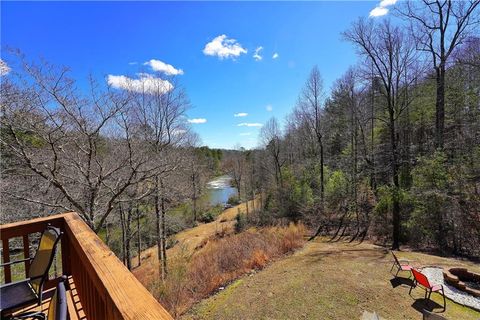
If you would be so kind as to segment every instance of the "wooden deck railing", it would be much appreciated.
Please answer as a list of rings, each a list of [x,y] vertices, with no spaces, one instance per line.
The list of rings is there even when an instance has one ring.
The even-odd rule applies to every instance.
[[[82,307],[87,319],[173,319],[168,313],[142,285],[114,254],[77,214],[73,212],[53,216],[8,224],[0,226],[0,236],[3,246],[2,254],[4,262],[10,262],[9,239],[18,237],[22,238],[25,258],[29,256],[30,245],[28,235],[33,233],[42,232],[46,227],[48,223],[60,228],[64,233],[61,240],[61,265],[63,274],[72,276]],[[11,270],[8,266],[4,268],[5,283],[12,282]],[[47,288],[54,286],[57,280],[53,278],[46,283]],[[28,269],[28,262],[24,264]]]

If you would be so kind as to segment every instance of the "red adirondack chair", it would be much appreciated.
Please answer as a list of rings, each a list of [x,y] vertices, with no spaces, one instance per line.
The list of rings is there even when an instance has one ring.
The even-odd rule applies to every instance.
[[[400,263],[399,259],[396,256],[392,250],[391,252],[394,258],[394,262],[390,271],[391,273],[395,266],[397,269],[397,270],[395,274],[395,277],[397,277],[399,272],[402,271],[410,271],[414,268],[411,265],[405,264]],[[409,278],[411,277],[411,273],[410,272]]]
[[[440,285],[431,285],[427,277],[419,271],[413,268],[411,270],[414,277],[414,283],[411,287],[409,293],[410,294],[413,288],[419,285],[425,289],[425,299],[431,300],[430,299],[431,293],[434,292],[438,292],[442,294],[444,303],[443,310],[447,309],[446,308],[446,300],[443,285],[439,284]]]

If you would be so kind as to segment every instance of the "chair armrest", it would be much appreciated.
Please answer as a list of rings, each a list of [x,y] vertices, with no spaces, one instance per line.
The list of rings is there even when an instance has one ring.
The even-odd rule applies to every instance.
[[[14,264],[20,263],[28,261],[33,260],[33,258],[27,258],[25,259],[17,260],[4,263],[0,264],[0,267],[3,267],[8,266]]]
[[[30,282],[31,280],[31,278],[27,278],[25,279],[13,282],[5,283],[6,284],[1,284],[0,287],[4,287],[11,286],[21,283],[26,282]]]
[[[12,320],[19,319],[36,319],[45,320],[46,318],[45,314],[43,312],[39,312],[31,311],[33,312],[28,312],[16,315],[12,318]]]

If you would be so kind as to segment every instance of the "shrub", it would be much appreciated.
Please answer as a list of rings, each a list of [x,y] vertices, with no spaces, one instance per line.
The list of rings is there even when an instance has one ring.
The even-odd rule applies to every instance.
[[[213,212],[209,210],[204,212],[198,217],[198,221],[203,223],[207,223],[211,222],[215,220],[215,216]]]
[[[235,232],[237,233],[242,232],[245,228],[247,224],[246,214],[240,213],[236,215],[235,228]]]
[[[227,201],[227,204],[233,205],[234,206],[240,204],[241,202],[238,196],[234,195],[232,195],[232,197],[231,195]]]

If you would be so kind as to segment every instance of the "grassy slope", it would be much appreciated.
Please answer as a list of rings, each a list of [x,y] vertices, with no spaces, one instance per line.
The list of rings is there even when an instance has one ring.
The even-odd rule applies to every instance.
[[[215,235],[215,233],[223,230],[232,231],[235,223],[235,218],[239,211],[246,212],[246,205],[243,203],[232,208],[224,210],[213,222],[199,225],[197,227],[185,230],[175,235],[175,237],[178,242],[175,246],[167,250],[167,256],[170,260],[180,253],[185,254],[191,254],[207,239]],[[142,261],[141,266],[137,267],[132,271],[137,278],[141,281],[144,286],[148,287],[151,282],[158,277],[158,264],[157,245],[142,251],[141,257]],[[137,263],[138,257],[132,259],[134,267]],[[251,209],[253,201],[248,201]]]
[[[253,276],[247,276],[239,280],[218,294],[199,303],[184,319],[360,319],[364,311],[376,312],[382,317],[388,319],[421,319],[421,313],[413,306],[422,305],[423,294],[423,290],[417,288],[412,292],[412,296],[408,295],[409,288],[405,286],[393,288],[390,282],[391,255],[383,248],[367,243],[358,244],[338,243],[330,243],[324,240],[317,240],[306,245],[304,249],[271,265]],[[479,272],[480,266],[472,263],[411,252],[403,252],[398,254],[402,258],[410,258],[414,266],[436,265],[445,267],[463,265]],[[447,300],[447,310],[443,315],[450,319],[480,319],[480,313]],[[441,304],[441,297],[434,293],[433,299]]]

